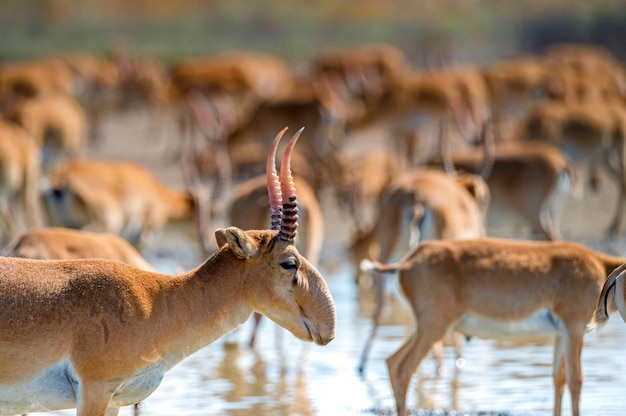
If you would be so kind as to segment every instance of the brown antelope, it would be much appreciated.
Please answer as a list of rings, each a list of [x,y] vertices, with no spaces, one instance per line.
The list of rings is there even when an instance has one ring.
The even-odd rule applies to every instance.
[[[1,240],[6,243],[15,236],[19,229],[20,217],[16,212],[23,212],[26,228],[41,226],[43,222],[39,194],[40,164],[40,154],[38,146],[33,139],[21,126],[6,120],[0,119],[0,229],[2,233]]]
[[[0,66],[0,109],[5,110],[9,109],[18,100],[25,98],[33,98],[39,96],[50,94],[64,94],[71,95],[74,91],[74,80],[70,69],[63,63],[56,59],[42,59],[22,62],[12,62],[6,63]]]
[[[193,220],[196,213],[196,198],[189,193],[167,187],[154,177],[148,169],[136,163],[114,161],[78,160],[61,164],[51,174],[49,188],[44,193],[45,200],[53,225],[97,231],[106,231],[122,236],[137,246],[145,245],[153,230],[163,227],[170,220]]]
[[[484,112],[484,103],[479,103],[481,95],[476,88],[472,86],[471,78],[478,82],[483,81],[478,77],[470,76],[469,69],[453,68],[431,72],[422,72],[412,71],[404,73],[394,84],[393,93],[387,99],[383,101],[375,111],[370,111],[364,119],[363,124],[381,120],[399,121],[403,126],[407,124],[412,125],[420,118],[433,116],[440,117],[452,114],[463,137],[474,140],[478,135],[484,121],[479,114]],[[477,125],[476,119],[482,123]]]
[[[517,137],[529,140],[541,140],[557,145],[575,164],[586,163],[591,165],[590,183],[593,188],[597,187],[598,181],[596,169],[600,164],[606,167],[618,182],[619,189],[617,207],[608,229],[608,235],[616,235],[621,225],[626,204],[626,177],[624,149],[626,145],[626,110],[623,106],[599,101],[582,102],[574,104],[555,101],[547,101],[535,107],[520,124]]]
[[[8,118],[23,126],[34,138],[41,148],[43,165],[45,170],[51,169],[53,165],[65,159],[73,159],[82,155],[85,149],[87,136],[87,117],[81,105],[71,96],[63,94],[48,94],[29,99],[19,100],[8,114]]]
[[[220,249],[200,266],[186,273],[174,276],[148,272],[114,261],[91,259],[69,260],[41,260],[2,258],[0,270],[0,341],[2,345],[0,371],[0,407],[6,415],[77,407],[78,416],[100,416],[117,414],[120,406],[137,403],[149,396],[159,385],[164,374],[183,359],[238,327],[255,311],[267,316],[302,340],[324,345],[335,337],[336,315],[332,296],[322,276],[295,248],[298,202],[289,170],[289,155],[295,143],[293,138],[285,153],[279,179],[274,167],[267,174],[271,204],[272,230],[246,231],[233,227],[217,230],[215,235]]]
[[[214,161],[219,173],[219,155],[215,154],[225,141],[232,176],[240,178],[254,176],[262,170],[263,160],[258,156],[265,153],[270,146],[275,131],[285,125],[306,125],[308,134],[300,140],[300,147],[293,156],[299,161],[296,173],[304,179],[317,191],[330,182],[341,169],[336,150],[332,145],[333,132],[361,115],[360,107],[356,105],[330,80],[324,81],[315,80],[301,85],[290,96],[260,103],[249,118],[229,131],[226,129],[222,142],[213,145],[209,151],[211,157],[204,157],[204,171],[212,171]],[[219,118],[202,116],[208,112],[200,110],[200,103],[194,103],[194,112],[198,120],[208,119],[207,125],[211,126],[220,126]]]
[[[94,258],[116,260],[147,271],[156,271],[131,244],[117,235],[110,233],[95,233],[79,230],[57,227],[32,228],[20,234],[14,243],[5,249],[4,255],[14,257],[48,260],[61,259],[79,259]]]
[[[171,97],[175,100],[181,97],[185,97],[190,91],[198,91],[213,97],[226,95],[233,98],[240,108],[244,103],[245,111],[239,111],[243,120],[247,117],[259,102],[270,101],[291,93],[295,80],[293,72],[283,61],[271,55],[246,51],[238,51],[221,54],[186,59],[175,62],[170,68]]]
[[[472,239],[486,236],[484,224],[484,208],[488,203],[489,191],[484,181],[476,175],[460,175],[456,178],[436,169],[413,169],[401,173],[393,180],[385,191],[379,204],[377,221],[372,230],[358,241],[352,247],[356,271],[360,261],[368,257],[373,245],[378,248],[378,260],[387,262],[398,249],[415,246],[422,241],[433,239]],[[384,302],[384,281],[381,276],[374,274],[373,279],[376,301],[373,319],[373,328],[365,344],[359,365],[359,372],[363,372],[372,343],[377,331]],[[434,349],[438,372],[442,367],[441,344],[436,344]],[[460,345],[461,339],[457,337],[457,355],[460,355]],[[409,233],[409,242],[402,244],[402,239]]]
[[[407,168],[409,162],[405,156],[387,146],[383,146],[362,151],[355,155],[345,156],[339,154],[337,159],[341,167],[334,174],[333,180],[336,185],[337,199],[340,207],[348,211],[353,218],[357,229],[364,231],[370,227],[373,221],[372,217],[376,205],[380,199],[382,193],[392,179],[403,170]]]
[[[367,106],[375,105],[380,100],[390,93],[397,79],[405,72],[409,70],[408,59],[402,51],[393,45],[375,43],[373,44],[365,44],[354,47],[334,48],[326,49],[313,58],[309,64],[311,75],[314,78],[331,76],[339,78],[347,88],[351,95]]]
[[[512,213],[517,216],[532,227],[532,231],[541,233],[543,237],[549,240],[558,240],[562,238],[559,221],[564,199],[567,195],[578,195],[579,185],[578,175],[573,165],[557,147],[546,143],[524,141],[526,142],[500,142],[495,146],[491,171],[486,180],[491,196],[489,206],[488,217],[507,216]],[[452,152],[450,161],[456,169],[470,173],[479,174],[484,165],[484,153],[477,149],[468,149],[461,152]]]
[[[298,189],[299,209],[299,227],[300,231],[297,246],[313,266],[318,267],[324,236],[324,220],[319,202],[312,188],[302,178],[294,176],[294,185]],[[232,201],[229,210],[229,218],[232,225],[244,230],[265,229],[268,225],[267,215],[258,215],[269,210],[269,202],[266,197],[265,182],[265,176],[253,178],[238,185],[233,191]],[[255,345],[257,331],[262,315],[255,312],[252,333],[248,343],[251,348]]]
[[[603,77],[605,82],[612,84],[614,91],[623,96],[626,91],[626,76],[618,61],[609,50],[599,45],[558,43],[550,45],[546,50],[545,54],[550,64],[554,64],[560,70],[565,68],[570,69],[580,76],[589,75],[598,75],[597,81],[602,82]]]
[[[180,60],[170,66],[168,87],[165,96],[178,114],[178,121],[182,136],[196,125],[189,109],[189,98],[203,97],[207,102],[202,107],[217,106],[216,111],[224,113],[221,121],[226,134],[247,121],[255,112],[259,104],[283,98],[293,91],[296,80],[294,73],[284,61],[271,55],[246,51],[237,51],[226,53]],[[207,113],[203,111],[200,118],[207,118]],[[191,112],[199,113],[195,107]],[[284,124],[274,130],[282,128]]]
[[[482,71],[488,87],[496,137],[498,141],[509,137],[511,126],[544,96],[548,73],[543,56],[524,56],[497,61],[484,67]]]
[[[425,242],[410,252],[398,263],[386,265],[376,262],[363,261],[362,269],[384,273],[399,272],[399,284],[402,295],[408,301],[418,327],[399,349],[386,360],[398,414],[406,415],[407,392],[411,378],[429,349],[452,329],[464,334],[488,339],[533,334],[555,334],[553,366],[554,390],[554,416],[561,416],[562,396],[566,385],[569,389],[573,416],[578,416],[582,383],[581,354],[586,326],[592,317],[604,282],[608,274],[624,262],[626,258],[609,256],[571,242],[534,242],[494,239],[439,241]],[[615,303],[611,301],[607,309],[615,311]]]
[[[129,89],[127,85],[122,86],[123,65],[108,57],[86,52],[60,53],[51,57],[62,63],[70,69],[73,77],[74,90],[72,95],[78,100],[85,111],[88,122],[89,133],[87,138],[97,141],[102,137],[102,121],[104,114],[112,109],[120,99],[120,95],[124,94]]]
[[[454,121],[462,138],[468,143],[475,145],[488,121],[489,115],[486,86],[478,70],[474,68],[452,68],[430,72],[408,71],[397,79],[391,93],[379,102],[377,106],[368,110],[365,115],[351,125],[353,131],[377,125],[390,129],[392,136],[405,138],[405,151],[411,164],[419,164],[429,159],[440,144],[430,132],[418,143],[420,147],[416,148],[416,137],[421,139],[418,130],[423,127],[431,127],[432,122],[449,124]]]
[[[75,86],[73,95],[77,97],[83,102],[90,102],[94,100],[102,100],[102,97],[95,96],[109,93],[113,91],[118,87],[120,80],[120,68],[114,60],[87,52],[74,52],[55,55],[50,59],[56,59],[63,63],[71,70],[73,77]]]

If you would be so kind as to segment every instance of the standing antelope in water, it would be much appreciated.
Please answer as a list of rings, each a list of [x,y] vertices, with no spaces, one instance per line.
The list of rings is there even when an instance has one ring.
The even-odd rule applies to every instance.
[[[399,416],[405,416],[407,392],[413,374],[430,348],[452,329],[468,335],[489,339],[509,337],[518,335],[551,334],[555,336],[553,367],[554,395],[554,416],[560,416],[563,393],[566,385],[570,392],[572,416],[579,416],[579,405],[582,386],[581,356],[584,334],[587,329],[607,275],[625,262],[626,258],[606,255],[574,243],[560,242],[533,242],[486,238],[471,240],[444,240],[425,242],[410,252],[398,263],[386,265],[377,262],[363,261],[362,269],[384,273],[399,272],[399,290],[409,303],[418,327],[400,348],[386,360]],[[616,309],[616,302],[600,299],[606,313]],[[602,321],[602,314],[595,314]]]
[[[157,388],[166,372],[186,357],[223,336],[245,322],[254,310],[262,313],[301,339],[325,345],[335,337],[336,315],[334,301],[323,277],[295,248],[298,203],[290,172],[289,159],[298,134],[291,139],[285,152],[280,178],[273,167],[266,173],[272,210],[272,230],[244,231],[235,227],[219,229],[215,233],[220,249],[203,264],[189,272],[172,276],[149,272],[109,260],[40,260],[0,258],[0,414],[19,414],[77,407],[77,416],[109,416],[117,414],[119,407],[140,402]]]
[[[382,262],[389,261],[398,249],[406,245],[414,247],[426,240],[437,239],[472,239],[486,236],[482,207],[488,205],[489,191],[485,182],[477,175],[450,175],[437,169],[415,168],[398,174],[386,188],[379,204],[377,221],[369,233],[356,241],[352,247],[355,266],[371,252],[372,248],[378,248],[378,260]],[[372,319],[373,323],[372,329],[365,343],[358,366],[359,372],[363,374],[371,346],[379,328],[385,297],[385,282],[382,275],[373,274],[373,281],[376,303]],[[439,373],[442,368],[442,343],[435,343],[433,351]],[[457,358],[461,358],[462,337],[455,335]]]

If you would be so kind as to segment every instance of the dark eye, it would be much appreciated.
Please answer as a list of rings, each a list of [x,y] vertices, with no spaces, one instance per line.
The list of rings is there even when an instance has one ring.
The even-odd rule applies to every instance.
[[[298,263],[296,259],[294,258],[290,258],[280,263],[280,265],[283,269],[288,270],[297,270],[298,268]]]

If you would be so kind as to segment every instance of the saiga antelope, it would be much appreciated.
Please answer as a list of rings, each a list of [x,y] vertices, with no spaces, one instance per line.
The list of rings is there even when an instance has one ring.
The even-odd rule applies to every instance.
[[[294,182],[299,194],[299,221],[300,231],[297,246],[313,266],[318,267],[324,236],[324,220],[319,202],[313,190],[307,182],[295,175]],[[269,209],[269,202],[266,197],[265,182],[265,177],[261,176],[244,182],[237,186],[233,191],[232,201],[228,210],[230,222],[233,226],[246,230],[268,228],[268,217],[261,214]],[[252,333],[248,343],[251,348],[255,345],[257,331],[262,315],[255,312]]]
[[[493,239],[486,239],[425,242],[410,252],[398,263],[386,265],[377,262],[365,261],[361,264],[364,270],[386,273],[399,272],[399,284],[402,295],[408,301],[418,327],[399,349],[386,360],[398,414],[405,415],[407,392],[411,378],[430,348],[452,329],[467,335],[490,339],[533,334],[555,334],[553,366],[554,390],[554,416],[561,416],[562,395],[566,384],[570,392],[572,415],[578,416],[582,383],[581,354],[584,333],[591,318],[607,275],[625,262],[626,258],[609,256],[574,243],[564,242],[533,242]],[[611,299],[608,310],[615,311],[615,303]]]
[[[611,236],[616,235],[621,225],[626,207],[626,110],[622,105],[607,103],[600,101],[571,104],[549,101],[535,107],[520,124],[517,135],[519,139],[545,141],[557,146],[575,163],[589,163],[592,169],[591,182],[592,186],[597,186],[596,167],[601,163],[616,180],[619,188],[617,206],[607,232]]]
[[[0,110],[7,110],[17,101],[24,98],[32,98],[49,94],[61,94],[72,95],[74,88],[74,80],[70,69],[63,63],[56,59],[41,59],[21,62],[11,62],[0,65]]]
[[[0,119],[0,228],[2,233],[0,240],[6,243],[17,233],[19,228],[20,218],[17,214],[18,210],[24,213],[25,227],[40,227],[43,223],[39,193],[40,163],[40,151],[32,137],[20,126],[14,123]]]
[[[383,194],[379,206],[375,225],[368,235],[352,246],[356,270],[361,260],[368,257],[373,245],[378,246],[378,260],[387,262],[398,248],[406,250],[406,243],[401,247],[403,236],[409,235],[409,247],[414,247],[422,241],[432,239],[472,239],[486,236],[484,225],[484,210],[489,198],[489,191],[486,184],[480,177],[473,175],[460,175],[453,177],[437,169],[412,169],[399,174],[390,184]],[[372,343],[376,335],[384,302],[384,281],[381,276],[374,274],[373,279],[376,302],[373,318],[372,330],[364,346],[359,364],[359,372],[363,373]],[[434,350],[438,372],[442,367],[441,344],[436,344]],[[461,338],[456,338],[457,353],[460,357]]]
[[[78,259],[93,258],[114,260],[122,262],[146,271],[156,271],[130,243],[117,235],[110,233],[96,233],[60,227],[44,227],[31,229],[21,233],[15,241],[5,248],[4,255],[14,257],[46,260],[63,259]]]
[[[142,401],[158,387],[165,373],[186,357],[241,325],[253,311],[261,312],[303,340],[325,345],[335,337],[336,315],[332,296],[322,276],[295,248],[298,203],[290,172],[289,157],[296,139],[295,135],[284,154],[279,178],[274,167],[266,173],[271,205],[272,230],[245,231],[232,226],[215,232],[220,249],[200,266],[186,273],[174,276],[148,272],[114,261],[88,259],[72,260],[41,260],[0,258],[0,365],[0,408],[6,415],[77,407],[78,416],[109,416],[117,414],[119,407]]]
[[[112,232],[125,238],[138,247],[145,244],[153,231],[162,227],[170,220],[192,220],[196,214],[196,199],[190,193],[169,188],[164,185],[144,167],[138,164],[127,162],[88,160],[77,160],[59,165],[50,175],[50,188],[44,192],[45,199],[53,225],[97,231]]]
[[[330,76],[339,78],[351,95],[367,106],[375,105],[380,100],[389,94],[398,77],[410,69],[407,57],[401,50],[390,44],[380,44],[375,43],[353,46],[346,48],[331,48],[323,51],[312,59],[308,66],[313,78]]]
[[[334,175],[337,201],[340,207],[348,211],[354,220],[357,229],[363,231],[371,227],[374,208],[380,199],[382,193],[393,177],[406,168],[409,162],[405,156],[387,146],[377,147],[361,152],[354,156],[348,156],[336,155],[341,167]]]
[[[494,214],[505,215],[512,213],[522,219],[532,227],[533,232],[540,232],[543,238],[550,240],[558,240],[562,238],[559,221],[564,199],[568,194],[576,195],[579,188],[578,176],[574,166],[556,146],[538,142],[501,142],[495,148],[492,165],[491,173],[486,180],[491,195],[488,216],[494,218]],[[450,163],[462,171],[478,174],[481,170],[484,162],[483,152],[477,149],[468,149],[461,152],[455,152],[450,155]]]
[[[49,170],[56,164],[65,159],[74,159],[82,155],[85,149],[87,136],[87,117],[81,105],[73,97],[62,94],[49,94],[18,101],[8,114],[8,118],[23,126],[33,137],[41,148],[42,163],[45,170]]]
[[[263,169],[263,159],[259,157],[269,148],[275,131],[283,125],[306,125],[308,132],[296,153],[302,157],[304,163],[299,163],[296,173],[306,178],[309,184],[318,191],[326,182],[333,179],[333,172],[339,169],[339,163],[336,157],[336,149],[332,147],[332,137],[353,120],[361,117],[363,109],[348,96],[339,83],[329,79],[311,81],[298,86],[297,90],[290,94],[274,100],[261,102],[247,119],[226,130],[224,138],[228,151],[233,177],[250,177],[250,173],[255,174]],[[195,111],[197,120],[210,119],[206,112]],[[231,115],[223,118],[238,118]],[[214,157],[219,164],[218,154]]]
[[[477,142],[488,123],[489,113],[486,100],[487,96],[486,88],[478,71],[473,68],[456,68],[429,73],[423,72],[407,72],[397,79],[391,93],[376,106],[368,110],[366,114],[357,121],[353,122],[350,127],[355,130],[375,125],[383,125],[390,129],[394,135],[405,138],[406,153],[411,164],[415,164],[425,162],[440,144],[429,135],[423,142],[416,144],[417,129],[426,121],[436,121],[447,125],[454,121],[462,138],[467,142],[473,144]]]
[[[489,93],[490,106],[492,112],[497,141],[508,137],[510,125],[524,115],[545,93],[546,81],[549,73],[546,67],[544,58],[535,56],[524,56],[497,61],[484,67],[482,71]]]

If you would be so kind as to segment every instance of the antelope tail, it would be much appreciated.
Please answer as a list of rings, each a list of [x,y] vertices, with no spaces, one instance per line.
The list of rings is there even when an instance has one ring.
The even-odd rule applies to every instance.
[[[402,268],[402,264],[400,263],[387,264],[383,264],[377,261],[373,261],[365,259],[360,262],[360,267],[363,272],[371,272],[388,273],[392,273],[397,271]]]

